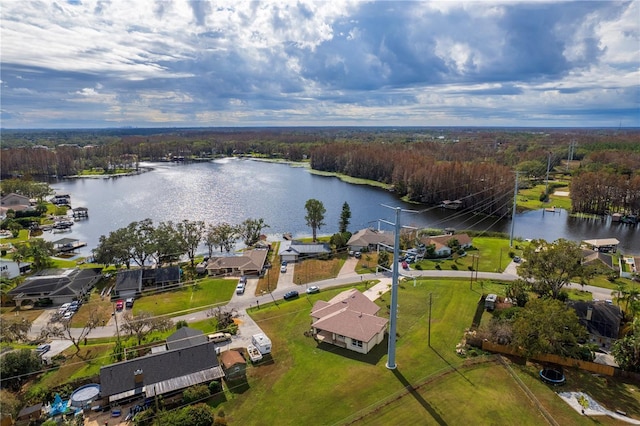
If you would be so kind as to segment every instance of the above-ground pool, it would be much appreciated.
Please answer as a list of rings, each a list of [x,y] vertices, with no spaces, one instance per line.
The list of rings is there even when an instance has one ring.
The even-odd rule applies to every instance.
[[[90,404],[97,399],[100,392],[100,386],[97,384],[89,384],[81,387],[77,389],[72,393],[70,398],[72,406],[77,407],[84,407]]]
[[[566,382],[566,378],[561,370],[554,368],[548,367],[543,369],[539,371],[540,378],[546,383],[554,385],[561,385]]]

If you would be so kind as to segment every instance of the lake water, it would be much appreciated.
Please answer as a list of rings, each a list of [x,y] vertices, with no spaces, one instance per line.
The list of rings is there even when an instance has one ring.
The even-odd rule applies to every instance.
[[[101,236],[135,221],[151,218],[156,224],[162,221],[201,220],[209,224],[225,222],[237,224],[248,218],[263,218],[270,227],[265,230],[271,239],[282,239],[282,233],[289,232],[295,237],[311,236],[311,230],[305,223],[305,202],[311,198],[319,199],[326,207],[325,224],[319,231],[319,235],[336,233],[343,202],[349,203],[352,214],[349,230],[353,232],[368,226],[389,229],[393,227],[378,220],[395,221],[395,211],[383,205],[418,211],[415,213],[403,212],[400,219],[403,225],[419,227],[467,229],[509,232],[511,220],[457,213],[453,211],[404,203],[389,191],[364,185],[347,184],[334,177],[314,175],[308,169],[284,164],[229,158],[211,162],[190,164],[172,163],[143,164],[154,170],[139,175],[106,179],[70,179],[53,182],[52,186],[58,194],[69,193],[73,207],[88,207],[89,219],[76,222],[71,232],[57,234],[45,233],[45,239],[75,238],[87,243],[87,247],[80,250],[83,255],[89,255]],[[606,221],[571,218],[565,210],[555,214],[541,211],[532,211],[516,216],[514,235],[524,238],[541,238],[551,241],[560,238],[575,240],[614,237],[621,241],[620,250],[640,254],[640,227],[612,224]]]

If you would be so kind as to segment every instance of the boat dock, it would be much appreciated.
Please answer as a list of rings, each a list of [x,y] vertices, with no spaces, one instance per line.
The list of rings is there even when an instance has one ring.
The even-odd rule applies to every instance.
[[[71,253],[78,249],[87,245],[87,242],[81,242],[77,239],[65,238],[61,239],[53,242],[55,250],[57,254],[66,253]]]

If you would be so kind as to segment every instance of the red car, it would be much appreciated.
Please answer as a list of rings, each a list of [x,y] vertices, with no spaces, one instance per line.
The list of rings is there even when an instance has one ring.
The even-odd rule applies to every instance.
[[[403,261],[402,264],[402,268],[406,270],[410,269],[409,268],[408,263],[405,261]]]
[[[120,311],[123,310],[124,306],[124,301],[122,300],[118,300],[116,303],[116,311]]]

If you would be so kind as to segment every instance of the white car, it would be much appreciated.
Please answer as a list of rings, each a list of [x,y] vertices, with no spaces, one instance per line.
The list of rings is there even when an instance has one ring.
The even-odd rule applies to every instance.
[[[245,290],[245,286],[246,287],[244,283],[238,283],[236,287],[236,293],[237,295],[241,295],[244,294]]]
[[[65,303],[61,305],[58,310],[58,313],[63,314],[66,312],[71,305],[71,303]]]
[[[287,267],[286,265],[282,265],[280,271],[282,273],[286,273],[287,271]]]

